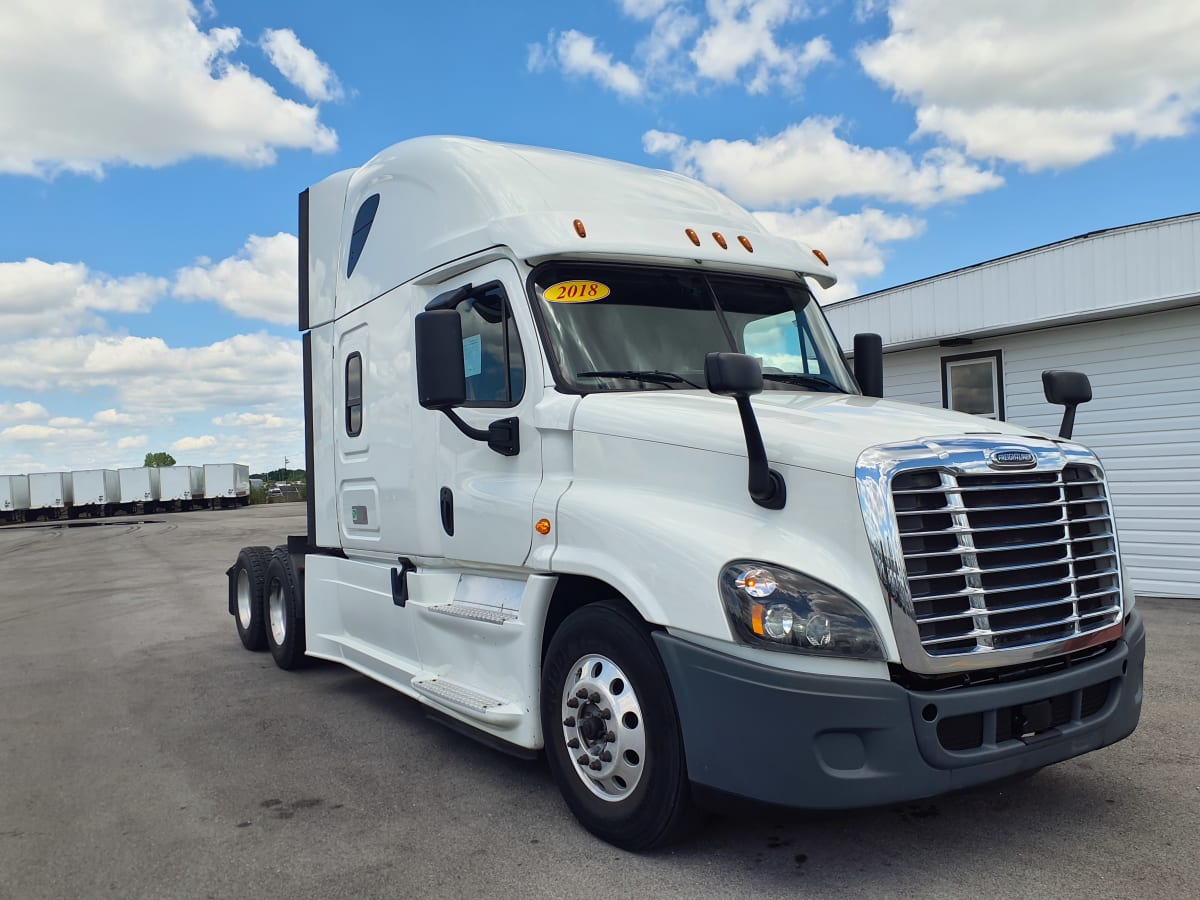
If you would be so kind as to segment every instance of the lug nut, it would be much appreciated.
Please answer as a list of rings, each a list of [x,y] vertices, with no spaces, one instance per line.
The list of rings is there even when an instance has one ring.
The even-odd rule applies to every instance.
[[[597,692],[591,692],[588,698],[591,703],[595,704],[599,704],[601,701],[601,695]]]
[[[581,700],[588,700],[588,691],[583,688],[579,688],[576,693],[576,697]]]
[[[599,758],[602,762],[607,763],[612,761],[612,753],[606,750],[599,754]]]
[[[577,759],[577,763],[581,766],[587,766],[589,763],[589,758],[587,754],[581,754]]]
[[[579,739],[574,737],[567,741],[567,746],[572,749],[578,749],[580,745]]]
[[[616,736],[614,732],[608,731],[605,735],[604,740],[607,742],[613,742],[616,740]]]
[[[600,710],[599,716],[604,720],[609,720],[612,714],[610,709],[604,708]]]
[[[578,708],[579,704],[579,700],[575,697],[571,697],[571,698],[567,700],[566,705],[569,708],[574,709]]]
[[[598,760],[593,760],[589,766],[590,769],[596,771],[600,770],[602,766],[601,762]]]
[[[563,720],[563,725],[567,727],[573,727],[577,724],[574,716],[569,716]]]

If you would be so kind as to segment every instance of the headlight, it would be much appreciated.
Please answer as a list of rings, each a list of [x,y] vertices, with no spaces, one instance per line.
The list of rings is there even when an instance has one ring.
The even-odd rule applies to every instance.
[[[794,571],[763,562],[739,560],[729,564],[720,576],[720,590],[726,611],[737,637],[743,642],[766,649],[865,659],[884,659],[882,643],[871,621],[854,601],[827,585]]]

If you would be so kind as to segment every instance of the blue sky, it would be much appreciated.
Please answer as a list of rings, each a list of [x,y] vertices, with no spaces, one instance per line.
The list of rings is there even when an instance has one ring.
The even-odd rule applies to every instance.
[[[609,0],[491,4],[192,2],[188,0],[7,0],[0,9],[0,449],[0,473],[137,465],[148,450],[170,450],[182,464],[242,460],[258,471],[303,459],[298,336],[294,328],[296,195],[306,186],[410,136],[448,133],[562,148],[686,172],[720,188],[761,216],[766,226],[823,248],[843,281],[822,299],[829,302],[1091,231],[1197,211],[1200,6],[1191,0],[1095,0],[1049,4],[1039,0]]]

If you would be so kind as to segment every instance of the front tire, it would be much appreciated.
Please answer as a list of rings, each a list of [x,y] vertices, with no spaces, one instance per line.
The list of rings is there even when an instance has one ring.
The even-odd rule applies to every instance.
[[[300,596],[287,548],[282,547],[275,550],[268,565],[265,579],[264,598],[266,643],[278,667],[285,670],[292,670],[303,666],[306,662],[303,626],[299,612]]]
[[[620,604],[607,602],[587,605],[569,616],[552,638],[543,665],[540,709],[547,758],[553,776],[569,808],[584,827],[602,839],[626,850],[641,851],[665,844],[682,834],[692,806],[676,709],[665,672],[647,627]]]

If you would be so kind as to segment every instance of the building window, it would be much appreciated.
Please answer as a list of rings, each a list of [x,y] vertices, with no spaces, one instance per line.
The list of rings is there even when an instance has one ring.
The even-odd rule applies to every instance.
[[[362,359],[360,353],[354,352],[347,359],[345,373],[345,385],[346,431],[349,436],[356,437],[362,432]]]
[[[1005,420],[1002,359],[1001,350],[942,357],[942,400],[945,408],[999,420]]]
[[[456,306],[462,323],[464,368],[466,377],[467,402],[463,405],[477,407],[503,407],[516,405],[523,396],[525,379],[523,352],[509,303],[499,282],[486,286]]]

